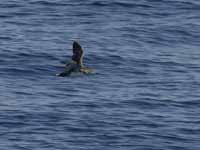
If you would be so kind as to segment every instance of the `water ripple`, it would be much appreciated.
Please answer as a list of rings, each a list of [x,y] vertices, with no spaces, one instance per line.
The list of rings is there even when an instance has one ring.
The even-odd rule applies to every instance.
[[[187,2],[183,0],[151,0],[133,1],[123,0],[107,1],[87,0],[83,1],[41,0],[20,1],[16,0],[2,0],[0,7],[0,84],[0,132],[1,140],[0,147],[5,150],[14,149],[44,149],[61,150],[68,149],[79,150],[98,149],[113,150],[124,149],[128,150],[139,149],[151,149],[194,150],[199,149],[199,115],[200,110],[199,93],[200,86],[199,45],[199,12],[200,2],[193,0]],[[94,69],[94,73],[90,75],[74,74],[66,78],[56,77],[57,73],[63,71],[65,63],[70,61],[72,53],[72,43],[74,39],[79,40],[84,50],[84,65]]]

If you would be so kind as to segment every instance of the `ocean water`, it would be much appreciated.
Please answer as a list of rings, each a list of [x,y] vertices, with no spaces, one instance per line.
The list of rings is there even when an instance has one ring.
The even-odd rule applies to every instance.
[[[196,0],[1,0],[0,5],[0,137],[0,150],[125,150],[200,150],[200,145],[200,12],[200,2]],[[95,69],[94,73],[89,75],[75,74],[69,77],[60,77],[54,76],[63,70],[64,63],[70,60],[73,40],[79,40],[84,50],[84,64],[89,67]]]

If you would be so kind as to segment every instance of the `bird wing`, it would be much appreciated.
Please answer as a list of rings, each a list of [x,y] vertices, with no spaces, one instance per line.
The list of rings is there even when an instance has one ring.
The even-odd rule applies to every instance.
[[[73,53],[72,60],[78,63],[79,64],[83,63],[81,62],[82,60],[83,52],[82,48],[78,42],[76,41],[74,41],[73,44]]]

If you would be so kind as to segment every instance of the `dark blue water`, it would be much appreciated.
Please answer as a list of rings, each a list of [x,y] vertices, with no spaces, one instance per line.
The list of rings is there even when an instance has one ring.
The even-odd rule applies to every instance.
[[[200,12],[200,2],[195,0],[106,0],[7,0],[1,0],[0,5],[0,126],[0,150],[7,150],[119,150],[200,150],[200,145]],[[63,69],[64,62],[70,60],[72,43],[74,39],[78,39],[83,47],[85,55],[84,60],[85,65],[95,69],[95,73],[90,75],[75,74],[65,78],[55,76],[56,73],[60,73]]]

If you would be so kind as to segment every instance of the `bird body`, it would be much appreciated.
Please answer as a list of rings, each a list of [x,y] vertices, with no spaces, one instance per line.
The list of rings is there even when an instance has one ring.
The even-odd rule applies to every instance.
[[[65,69],[62,73],[61,73],[56,76],[63,76],[61,77],[68,76],[73,72],[81,72],[85,74],[87,74],[92,73],[92,69],[90,69],[86,67],[83,66],[83,61],[82,63],[83,57],[83,52],[82,48],[78,42],[76,41],[74,41],[73,44],[73,52],[72,59],[70,63],[66,64]]]

